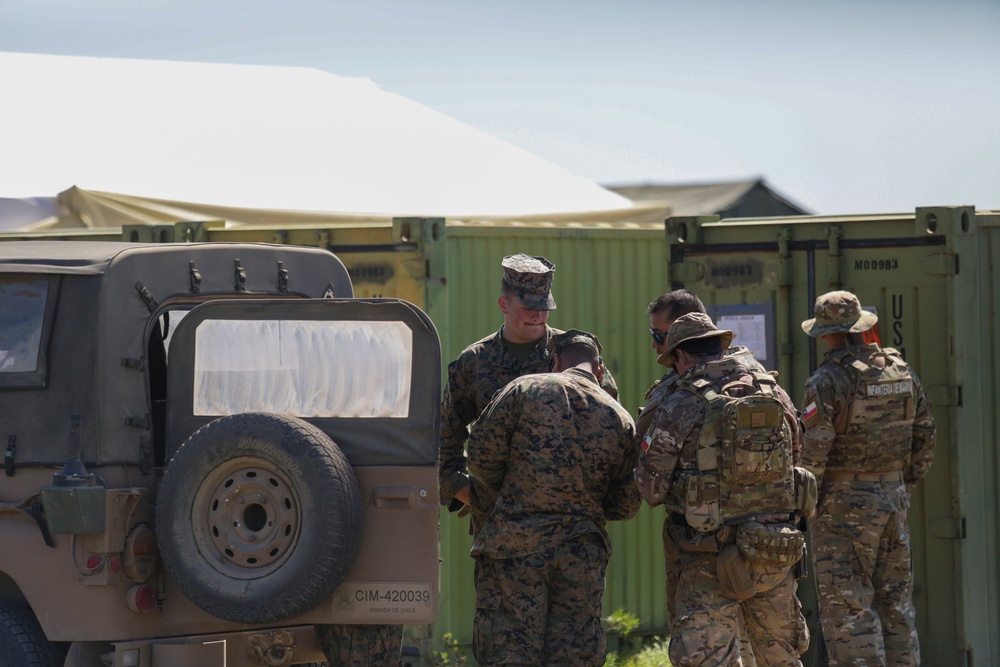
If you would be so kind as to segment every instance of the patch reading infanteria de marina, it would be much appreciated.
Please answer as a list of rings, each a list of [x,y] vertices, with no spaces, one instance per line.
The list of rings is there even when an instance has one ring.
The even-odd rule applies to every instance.
[[[913,391],[913,385],[912,380],[901,380],[899,381],[887,382],[867,385],[867,395],[870,397],[878,397],[894,395],[910,395]]]

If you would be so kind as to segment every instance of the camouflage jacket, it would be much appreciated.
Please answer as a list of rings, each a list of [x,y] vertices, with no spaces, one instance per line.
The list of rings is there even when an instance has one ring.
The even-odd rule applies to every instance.
[[[513,379],[528,374],[549,372],[551,357],[547,349],[551,335],[563,332],[547,326],[547,332],[523,363],[507,348],[501,337],[502,329],[468,346],[448,367],[448,375],[441,408],[441,426],[439,455],[440,503],[449,506],[457,491],[469,484],[465,452],[465,444],[469,434],[469,427],[479,416],[496,393]],[[610,371],[606,370],[601,385],[612,397],[617,398],[617,387]]]
[[[676,372],[670,370],[652,385],[645,394],[646,405],[640,408],[635,421],[636,427],[636,435],[640,443],[653,425],[657,410],[663,399],[672,389],[678,377]]]
[[[688,391],[673,391],[664,397],[657,412],[653,428],[642,441],[639,462],[634,475],[641,495],[651,506],[665,504],[669,511],[684,514],[687,500],[683,483],[675,483],[680,479],[698,470],[697,457],[700,434],[705,418],[705,401],[698,395]],[[680,377],[677,382],[696,377],[706,377],[719,387],[734,380],[750,381],[749,373],[763,371],[762,367],[745,348],[738,348],[719,360],[699,364]],[[781,402],[791,434],[793,462],[797,462],[801,451],[801,428],[794,405],[783,388],[775,385],[775,397]]]
[[[600,388],[594,375],[576,367],[560,373],[536,374],[515,379],[498,393],[472,428],[468,446],[469,469],[472,479],[471,502],[475,525],[481,526],[473,541],[472,555],[506,558],[531,554],[577,536],[593,532],[601,535],[610,548],[605,521],[631,519],[641,502],[631,474],[637,460],[633,422],[627,411]]]
[[[936,441],[936,429],[929,402],[915,373],[906,366],[908,379],[912,381],[912,392],[907,392],[905,405],[886,404],[884,414],[851,414],[859,381],[859,372],[851,363],[856,359],[862,362],[859,367],[867,365],[874,354],[881,353],[893,356],[899,354],[891,348],[880,349],[876,344],[851,349],[852,355],[836,350],[828,352],[823,363],[806,382],[802,416],[805,428],[803,463],[821,482],[826,467],[875,472],[890,470],[902,470],[905,483],[910,488],[926,475],[932,463]],[[893,441],[900,436],[894,427],[901,422],[906,426],[903,448]],[[850,446],[860,435],[866,442],[865,447]],[[900,415],[888,414],[899,411]]]

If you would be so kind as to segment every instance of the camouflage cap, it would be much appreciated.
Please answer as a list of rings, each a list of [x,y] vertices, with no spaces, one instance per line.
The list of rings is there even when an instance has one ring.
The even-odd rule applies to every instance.
[[[556,304],[551,293],[551,288],[555,266],[543,257],[539,256],[534,257],[524,254],[517,254],[504,257],[502,264],[504,271],[503,282],[515,294],[525,307],[531,310],[556,310]]]
[[[658,362],[669,367],[676,361],[675,349],[682,343],[690,340],[714,337],[720,337],[723,350],[731,344],[734,335],[734,331],[718,329],[708,315],[703,313],[688,313],[676,319],[669,328],[666,339],[666,349],[659,357]]]
[[[802,330],[811,337],[817,337],[835,332],[856,333],[866,331],[876,324],[878,317],[873,313],[863,310],[857,296],[850,292],[839,290],[826,293],[817,298],[814,308],[815,317],[802,322]]]
[[[590,333],[581,330],[573,329],[564,332],[552,335],[548,343],[548,350],[553,356],[559,354],[562,350],[571,345],[578,344],[583,344],[588,346],[595,350],[599,355],[602,351],[602,347],[597,337]]]

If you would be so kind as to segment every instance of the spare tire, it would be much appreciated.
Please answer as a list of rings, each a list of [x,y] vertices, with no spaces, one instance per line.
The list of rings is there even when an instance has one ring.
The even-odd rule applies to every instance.
[[[343,580],[358,549],[361,527],[361,500],[358,484],[349,463],[335,443],[318,428],[300,419],[276,414],[248,413],[217,418],[191,435],[168,464],[156,500],[156,538],[166,572],[180,591],[202,610],[227,621],[249,624],[273,623],[305,613],[327,598]]]

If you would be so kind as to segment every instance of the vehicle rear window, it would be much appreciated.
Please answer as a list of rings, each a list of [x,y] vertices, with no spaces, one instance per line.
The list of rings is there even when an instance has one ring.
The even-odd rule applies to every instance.
[[[257,411],[275,412],[306,418],[406,418],[409,412],[413,359],[413,333],[405,323],[389,321],[235,320],[211,319],[200,323],[196,329],[193,404],[194,415],[217,416]]]
[[[0,278],[0,374],[37,373],[42,370],[41,354],[47,300],[49,296],[49,280],[41,277],[7,276]]]

